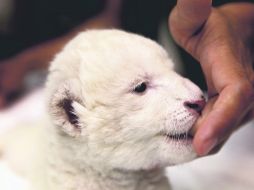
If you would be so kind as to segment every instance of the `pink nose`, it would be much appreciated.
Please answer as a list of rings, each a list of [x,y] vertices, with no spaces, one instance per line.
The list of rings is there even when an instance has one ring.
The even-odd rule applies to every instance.
[[[184,102],[184,105],[188,110],[197,112],[197,113],[201,114],[201,113],[205,106],[206,102],[204,98],[203,99],[191,101],[188,101]]]

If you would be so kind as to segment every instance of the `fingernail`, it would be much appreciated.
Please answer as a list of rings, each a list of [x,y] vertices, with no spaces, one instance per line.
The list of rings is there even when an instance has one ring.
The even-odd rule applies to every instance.
[[[211,138],[213,139],[209,139],[204,142],[202,146],[201,152],[199,154],[200,156],[204,156],[208,154],[216,145],[218,142],[219,141],[215,138]]]

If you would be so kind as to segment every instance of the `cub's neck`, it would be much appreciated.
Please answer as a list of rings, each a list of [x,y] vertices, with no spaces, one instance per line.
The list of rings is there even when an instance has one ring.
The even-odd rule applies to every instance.
[[[163,169],[157,169],[146,171],[128,171],[119,169],[107,168],[102,165],[91,165],[85,156],[82,165],[78,163],[77,158],[78,154],[77,148],[80,146],[75,143],[71,142],[71,139],[59,136],[55,137],[51,136],[49,143],[48,150],[47,169],[47,173],[48,189],[51,190],[168,190],[170,189],[167,177],[165,175]]]

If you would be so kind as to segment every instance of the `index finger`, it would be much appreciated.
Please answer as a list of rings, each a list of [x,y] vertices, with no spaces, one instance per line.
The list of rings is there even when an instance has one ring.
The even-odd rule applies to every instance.
[[[195,135],[194,140],[194,145],[196,152],[200,155],[205,155],[210,152],[212,148],[216,145],[220,143],[226,138],[235,130],[241,119],[248,110],[252,107],[253,93],[251,87],[247,85],[233,86],[234,85],[226,87],[221,93],[218,97],[213,106],[211,106],[209,111],[199,124],[198,129]]]

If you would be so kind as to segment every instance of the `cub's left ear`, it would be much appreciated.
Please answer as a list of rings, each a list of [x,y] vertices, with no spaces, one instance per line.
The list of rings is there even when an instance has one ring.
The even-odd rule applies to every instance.
[[[81,99],[82,95],[81,97],[80,87],[78,81],[72,80],[69,81],[62,84],[60,84],[52,94],[49,100],[49,110],[54,126],[58,127],[58,128],[66,133],[71,136],[77,136],[81,135],[81,133],[85,131],[86,125],[84,119],[85,118],[87,113],[86,108],[82,100]]]

